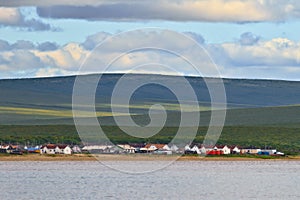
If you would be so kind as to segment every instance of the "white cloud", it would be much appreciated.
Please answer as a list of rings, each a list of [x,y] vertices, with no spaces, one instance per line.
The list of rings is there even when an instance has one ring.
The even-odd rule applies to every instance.
[[[42,51],[36,50],[32,51],[36,57],[39,57],[43,62],[46,66],[56,67],[59,68],[63,69],[67,69],[71,71],[75,71],[79,69],[80,63],[82,63],[88,52],[82,48],[82,46],[76,43],[70,43],[56,50],[50,51]]]
[[[92,51],[92,48],[105,39],[109,39],[110,35],[106,33],[97,33],[87,38],[85,42],[81,43],[69,43],[63,46],[58,46],[52,43],[46,43],[44,48],[41,48],[41,44],[33,44],[27,41],[19,41],[13,44],[0,40],[0,71],[1,77],[19,78],[21,73],[24,76],[47,76],[58,75],[77,74],[81,63],[93,52],[93,56],[88,59],[89,67],[82,73],[96,72],[100,72],[104,70],[107,64],[115,58],[123,53],[126,48],[132,48],[136,45],[140,46],[159,43],[169,50],[177,51],[188,59],[192,58],[197,60],[197,64],[205,66],[200,70],[204,76],[214,76],[210,70],[211,65],[205,57],[205,55],[195,51],[193,46],[189,46],[188,42],[180,40],[167,32],[157,32],[151,33],[142,31],[134,34],[119,37],[117,42],[111,45],[101,46],[102,48]],[[222,76],[229,77],[266,78],[293,79],[299,79],[300,75],[300,43],[284,38],[276,38],[267,41],[254,39],[260,37],[248,32],[246,36],[242,36],[241,39],[247,39],[246,45],[239,40],[230,43],[216,44],[202,44],[218,65]],[[183,74],[190,75],[195,74],[192,67],[181,58],[169,52],[156,50],[156,51],[144,49],[140,51],[132,52],[125,54],[113,63],[110,68],[111,72],[127,72],[133,67],[149,64],[148,68],[137,68],[135,72],[156,73],[166,73],[165,69],[158,67],[157,63],[169,66]],[[195,38],[203,38],[194,33],[189,34]],[[163,38],[170,38],[168,39],[161,39],[163,33]],[[144,40],[148,40],[147,44]]]
[[[19,23],[20,20],[21,22],[21,15],[18,9],[16,8],[12,8],[0,7],[0,23],[6,25],[14,25]]]
[[[285,38],[275,38],[269,41],[263,41],[259,42],[255,45],[249,46],[243,46],[237,43],[226,43],[221,45],[224,50],[231,61],[231,65],[240,66],[240,67],[245,66],[283,66],[281,67],[288,66],[300,66],[300,44]]]

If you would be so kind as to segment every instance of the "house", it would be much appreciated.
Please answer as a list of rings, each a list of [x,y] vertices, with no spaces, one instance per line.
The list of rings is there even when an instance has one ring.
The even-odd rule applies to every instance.
[[[226,145],[204,145],[202,144],[199,149],[200,153],[204,155],[221,155],[225,154],[226,155],[231,154],[231,149]]]
[[[72,150],[69,145],[62,145],[50,144],[46,144],[48,145],[43,145],[40,149],[40,153],[43,154],[72,154]]]
[[[125,153],[131,153],[129,154],[134,153],[136,152],[136,148],[128,144],[120,144],[116,146],[120,147],[123,151]]]
[[[18,146],[8,145],[1,145],[0,148],[0,153],[11,153],[18,150]]]
[[[107,152],[111,147],[112,149],[112,145],[87,145],[88,146],[84,146],[82,149],[82,151],[86,152],[95,153],[103,153]]]
[[[57,145],[56,149],[58,153],[63,154],[72,154],[72,150],[70,146],[68,145]]]
[[[82,149],[83,152],[88,152],[94,154],[106,154],[119,153],[121,150],[121,148],[117,146],[113,145],[86,145],[88,146],[84,146]]]
[[[143,148],[147,149],[148,152],[159,150],[171,151],[170,150],[170,149],[168,145],[166,144],[148,144]]]
[[[241,152],[241,148],[238,146],[229,146],[230,150],[231,150],[231,154],[240,154]]]
[[[174,153],[178,153],[179,149],[175,144],[171,144],[173,145],[170,145],[170,150]]]
[[[197,145],[193,144],[188,144],[190,145],[185,145],[184,150],[184,154],[201,154],[201,153]]]
[[[224,153],[222,150],[214,149],[212,150],[208,151],[207,150],[206,155],[223,155]]]
[[[135,153],[146,153],[146,149],[142,149],[145,147],[145,144],[141,143],[129,143],[130,146],[134,148],[135,148]]]
[[[211,151],[214,150],[215,146],[209,145],[202,145],[204,144],[200,145],[200,150],[201,154],[205,155],[206,154]]]
[[[46,144],[48,145],[43,145],[40,149],[40,154],[55,154],[56,152],[55,151],[56,145],[52,144]]]
[[[184,149],[185,152],[191,151],[191,149],[190,144],[189,144],[185,146]]]
[[[222,149],[222,147],[220,147],[220,149],[216,146],[210,146],[206,147],[206,155],[223,155],[224,153]]]
[[[105,149],[106,150],[102,153],[113,154],[118,154],[123,150],[118,146],[114,145],[109,148]]]
[[[274,155],[278,152],[277,151],[276,149],[262,149],[264,150],[260,150],[262,151],[257,154],[268,155]]]
[[[213,148],[216,150],[222,151],[223,153],[221,154],[227,155],[231,153],[231,149],[226,145],[217,145]]]
[[[72,148],[72,152],[75,153],[81,153],[81,149],[78,145],[74,145]]]
[[[193,145],[193,147],[189,150],[195,153],[196,154],[201,154],[201,152],[198,146],[197,145]]]
[[[172,152],[170,148],[167,144],[148,144],[144,147],[140,149],[143,151],[147,151],[145,152],[150,153],[154,152],[152,153],[163,154],[172,154]]]
[[[242,148],[240,152],[242,153],[240,154],[257,154],[262,151],[261,150],[261,149],[254,147],[245,147],[247,148]]]

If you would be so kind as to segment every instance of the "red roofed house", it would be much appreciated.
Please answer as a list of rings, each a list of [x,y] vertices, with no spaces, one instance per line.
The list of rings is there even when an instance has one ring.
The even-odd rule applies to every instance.
[[[234,154],[240,154],[241,150],[242,149],[238,146],[230,146],[229,148],[231,149],[231,153]]]
[[[170,148],[167,144],[147,144],[146,146],[140,149],[140,150],[148,153],[153,153],[151,152],[158,154],[172,154],[172,152]]]
[[[231,153],[231,149],[226,145],[217,145],[214,147],[218,149],[216,150],[219,150],[223,152],[223,154],[227,155]]]
[[[48,144],[43,146],[42,146],[40,150],[40,153],[43,154],[71,154],[72,152],[72,150],[69,145],[58,145],[52,144]]]

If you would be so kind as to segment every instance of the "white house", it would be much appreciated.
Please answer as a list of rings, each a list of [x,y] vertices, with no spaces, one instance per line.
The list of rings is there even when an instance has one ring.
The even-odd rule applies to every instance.
[[[191,151],[191,148],[189,144],[185,146],[184,149],[186,151]]]
[[[89,145],[85,146],[81,149],[84,151],[88,151],[94,153],[102,153],[107,151],[113,147],[112,145]]]
[[[240,154],[241,150],[238,146],[232,146],[230,147],[231,149],[231,153],[234,154]]]
[[[72,150],[70,146],[68,145],[57,145],[58,152],[60,152],[62,154],[72,154]]]
[[[55,151],[56,145],[52,144],[47,144],[49,145],[45,145],[40,148],[40,153],[43,154],[55,154]]]
[[[40,148],[40,153],[43,154],[72,154],[72,150],[69,145],[58,145],[52,144],[48,144],[43,146]]]
[[[201,154],[206,154],[206,153],[211,151],[214,150],[215,147],[210,145],[202,145],[201,144],[200,149]]]
[[[72,152],[75,153],[81,153],[81,149],[78,145],[74,145],[72,148]]]
[[[147,152],[150,152],[151,154],[151,152],[159,154],[172,154],[172,152],[170,148],[167,144],[148,144],[143,148],[140,149],[143,150]]]
[[[166,144],[147,144],[144,148],[148,150],[149,151],[153,151],[160,150],[169,151],[171,150],[169,146]]]
[[[201,154],[201,152],[198,146],[196,145],[194,145],[190,150],[190,151],[195,152],[198,154]]]
[[[214,149],[217,150],[218,150],[222,151],[224,155],[227,155],[231,153],[231,149],[226,145],[216,145]]]
[[[120,147],[124,152],[125,153],[135,153],[136,149],[136,148],[128,144],[120,144],[116,146]]]

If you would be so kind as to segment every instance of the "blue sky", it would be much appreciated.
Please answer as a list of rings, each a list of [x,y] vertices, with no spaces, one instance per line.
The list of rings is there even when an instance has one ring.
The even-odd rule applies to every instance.
[[[221,77],[232,78],[278,79],[291,80],[300,80],[300,5],[299,1],[246,0],[242,1],[236,0],[188,0],[184,1],[180,0],[174,1],[165,0],[159,1],[120,1],[116,0],[110,1],[105,0],[101,1],[88,0],[84,2],[80,1],[57,0],[37,2],[31,0],[19,1],[15,0],[7,1],[0,1],[0,78],[17,78],[55,76],[77,74],[80,65],[95,46],[105,39],[117,33],[134,29],[140,29],[148,27],[157,27],[182,33],[188,33],[187,35],[198,41],[208,52],[218,66]],[[157,62],[167,59],[162,58],[163,54],[156,56],[143,54],[139,54],[139,64],[153,59]],[[132,40],[127,38],[126,42],[137,42],[139,38],[144,40],[146,36],[143,32]],[[189,74],[185,67],[176,66],[175,68],[185,74]],[[137,56],[130,56],[131,62],[137,64],[134,59]],[[114,49],[113,53],[117,53],[121,49]],[[157,73],[162,73],[158,68]]]

